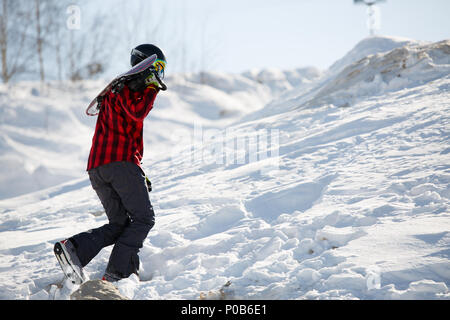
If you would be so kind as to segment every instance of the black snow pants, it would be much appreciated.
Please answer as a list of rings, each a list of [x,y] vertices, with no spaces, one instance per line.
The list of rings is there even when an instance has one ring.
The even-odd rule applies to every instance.
[[[121,278],[125,278],[134,273],[138,274],[139,266],[139,260],[138,253],[144,241],[155,222],[153,208],[150,201],[144,174],[140,167],[131,162],[113,162],[88,171],[91,183],[99,198],[106,212],[109,223],[100,227],[76,235],[70,238],[76,247],[77,254],[83,267],[89,263],[104,247],[114,245],[106,271]]]

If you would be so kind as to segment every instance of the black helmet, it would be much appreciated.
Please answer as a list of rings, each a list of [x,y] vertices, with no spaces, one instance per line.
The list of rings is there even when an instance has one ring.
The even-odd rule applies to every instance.
[[[157,56],[157,59],[162,60],[166,63],[166,58],[164,54],[161,49],[156,46],[152,44],[142,44],[133,49],[132,48],[130,62],[132,67],[154,54],[158,55]]]

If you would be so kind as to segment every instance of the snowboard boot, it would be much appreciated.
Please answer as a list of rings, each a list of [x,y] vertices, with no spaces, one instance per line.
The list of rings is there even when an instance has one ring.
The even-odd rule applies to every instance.
[[[102,278],[103,281],[112,282],[117,282],[125,278],[114,273],[109,271],[105,271],[105,273]],[[139,272],[137,271],[133,273],[139,278]]]
[[[81,263],[76,252],[76,249],[74,245],[71,240],[67,239],[57,242],[54,246],[54,252],[57,259],[60,265],[62,270],[68,279],[74,284],[79,284],[83,283],[86,279],[82,269]]]
[[[114,274],[107,272],[106,271],[102,278],[103,281],[112,282],[117,282],[122,279],[122,278]]]

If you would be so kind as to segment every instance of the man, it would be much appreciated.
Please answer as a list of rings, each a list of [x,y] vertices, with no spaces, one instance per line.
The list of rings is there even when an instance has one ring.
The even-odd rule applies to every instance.
[[[160,90],[158,78],[162,78],[166,62],[165,56],[159,48],[150,44],[144,44],[133,49],[131,53],[131,65],[134,66],[152,55],[156,54],[157,58],[153,65],[158,74],[152,73],[126,83],[120,92],[110,92],[104,96],[98,116],[87,168],[92,187],[96,192],[105,210],[109,223],[101,227],[78,234],[59,242],[54,246],[62,249],[72,265],[77,267],[80,274],[84,279],[82,269],[105,247],[114,245],[103,279],[112,282],[128,277],[133,273],[138,275],[139,265],[138,252],[154,223],[154,213],[148,193],[152,188],[141,167],[143,152],[143,121],[152,108],[157,94]]]

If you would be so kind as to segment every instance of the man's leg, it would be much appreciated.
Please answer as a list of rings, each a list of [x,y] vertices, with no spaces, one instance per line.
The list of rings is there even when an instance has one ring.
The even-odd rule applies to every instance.
[[[76,249],[77,254],[83,267],[89,263],[104,247],[114,244],[124,229],[129,223],[129,218],[119,196],[113,188],[111,184],[106,181],[100,172],[102,167],[98,167],[89,171],[90,180],[93,188],[96,192],[105,210],[109,223],[101,227],[78,234],[70,238]],[[111,165],[105,165],[106,168]]]
[[[150,200],[145,180],[145,176],[142,171],[136,164],[129,162],[118,162],[114,171],[114,177],[111,181],[112,186],[119,196],[130,218],[130,223],[126,226],[116,242],[112,251],[106,271],[108,274],[112,274],[124,279],[133,273],[137,273],[139,269],[139,260],[138,253],[144,241],[155,222],[154,212]]]

